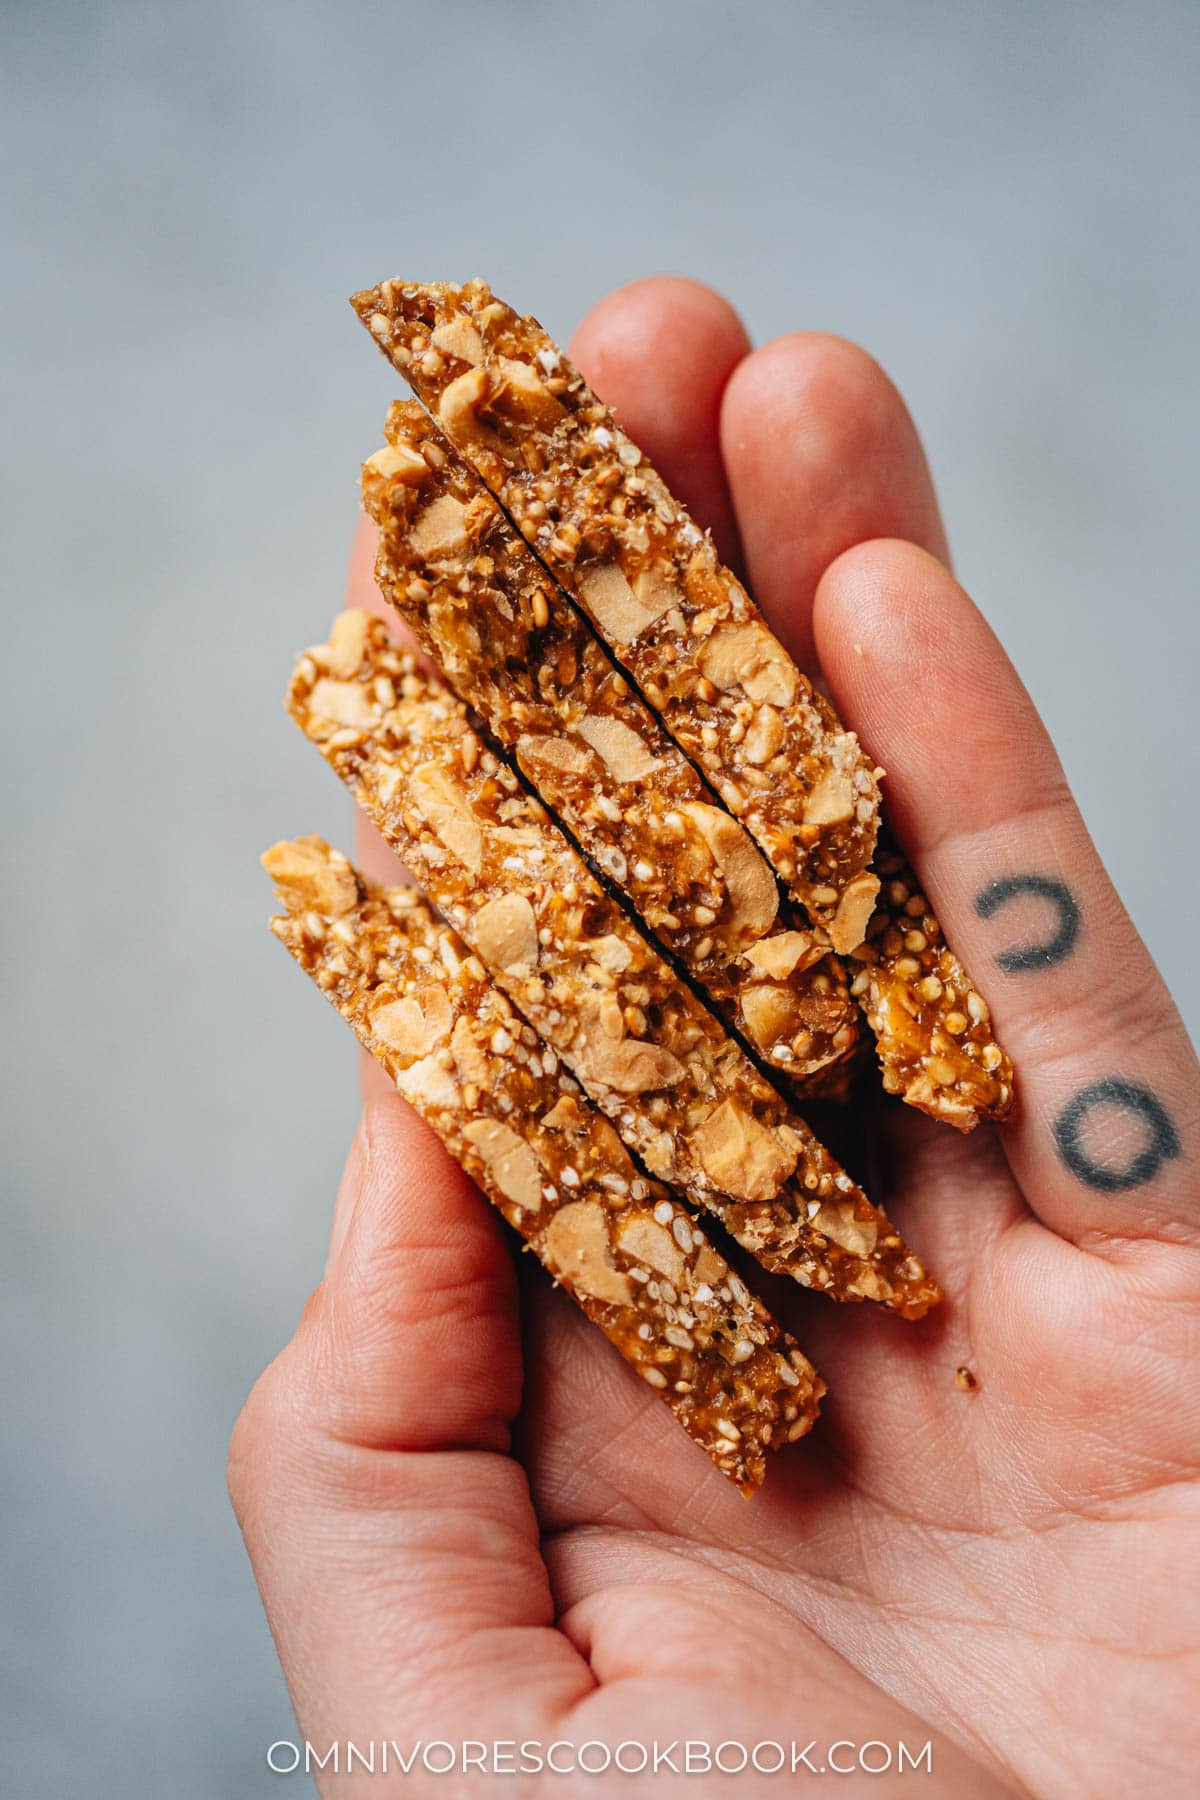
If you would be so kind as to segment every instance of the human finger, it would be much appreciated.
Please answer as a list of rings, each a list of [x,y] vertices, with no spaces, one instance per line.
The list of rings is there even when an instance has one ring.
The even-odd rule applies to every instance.
[[[865,545],[837,560],[820,583],[815,616],[820,654],[836,701],[885,764],[888,813],[951,942],[983,988],[1017,1072],[1018,1111],[1001,1138],[1032,1207],[1057,1231],[1078,1243],[1165,1233],[1200,1225],[1200,1201],[1194,1176],[1200,1091],[1196,1060],[1178,1013],[1102,866],[1034,705],[982,616],[939,561],[910,545],[892,542]]]
[[[346,1174],[354,1198],[323,1283],[306,1306],[297,1335],[256,1386],[235,1430],[230,1459],[230,1488],[303,1734],[311,1741],[389,1739],[398,1718],[415,1717],[453,1737],[517,1716],[533,1727],[592,1686],[586,1666],[559,1636],[525,1475],[507,1448],[522,1385],[513,1273],[498,1222],[481,1196],[397,1094],[367,1106]]]
[[[804,330],[783,336],[757,349],[739,363],[726,385],[721,412],[721,442],[749,586],[772,626],[803,668],[815,669],[811,608],[818,581],[835,558],[853,545],[882,536],[910,539],[948,564],[949,554],[931,476],[916,428],[895,386],[869,354],[841,337]]]

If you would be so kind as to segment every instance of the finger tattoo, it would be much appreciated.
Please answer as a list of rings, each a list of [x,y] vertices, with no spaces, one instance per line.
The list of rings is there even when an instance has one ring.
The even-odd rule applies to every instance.
[[[1171,1118],[1157,1098],[1144,1086],[1120,1077],[1109,1077],[1088,1085],[1066,1104],[1053,1127],[1058,1151],[1069,1171],[1088,1187],[1105,1192],[1124,1191],[1142,1185],[1156,1175],[1164,1163],[1181,1155],[1180,1140]],[[1084,1147],[1080,1136],[1090,1114],[1101,1108],[1114,1108],[1137,1117],[1144,1128],[1144,1144],[1123,1167],[1097,1161]]]
[[[1016,945],[997,953],[996,962],[1007,973],[1017,973],[1050,966],[1063,960],[1072,952],[1080,925],[1080,909],[1069,889],[1059,880],[1035,874],[1023,874],[992,881],[976,898],[976,911],[979,918],[988,919],[1013,900],[1025,894],[1049,901],[1057,913],[1057,925],[1052,935],[1044,940]]]

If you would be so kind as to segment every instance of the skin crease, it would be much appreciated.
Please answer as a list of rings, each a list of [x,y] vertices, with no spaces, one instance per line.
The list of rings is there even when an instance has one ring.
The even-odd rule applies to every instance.
[[[700,285],[659,278],[617,291],[581,326],[572,353],[674,487],[733,545],[772,624],[825,678],[840,710],[888,770],[888,810],[959,952],[978,977],[1018,1069],[1020,1114],[1008,1128],[962,1137],[891,1103],[872,1108],[877,1195],[945,1283],[947,1304],[920,1325],[826,1302],[754,1272],[751,1279],[812,1355],[832,1390],[814,1436],[772,1458],[764,1491],[747,1505],[673,1425],[654,1397],[528,1258],[514,1259],[496,1217],[384,1081],[368,1104],[337,1201],[329,1265],[293,1339],[256,1385],[233,1436],[229,1483],[299,1721],[319,1752],[332,1738],[818,1741],[933,1743],[933,1776],[913,1777],[923,1794],[1171,1795],[1188,1791],[1200,1742],[1195,1696],[1200,1650],[1194,1576],[1200,1453],[1197,1067],[1183,1027],[1102,870],[1033,707],[987,626],[952,579],[920,442],[894,388],[864,353],[829,337],[800,332],[751,353],[729,305]],[[1056,1147],[1053,1123],[1082,1091],[1123,1080],[1155,1096],[1181,1148],[1141,1184],[1104,1192],[1074,1177]],[[997,959],[1047,917],[1012,905],[981,918],[975,899],[991,883],[1029,874],[1063,885],[1080,913],[1077,940],[1051,967],[1005,969]],[[1127,1169],[1144,1143],[1144,1121],[1118,1104],[1091,1114],[1084,1148],[1095,1166]],[[706,1794],[792,1792],[803,1776],[654,1780],[630,1792]],[[608,1792],[604,1780],[505,1780],[512,1794]],[[389,1794],[388,1777],[316,1777],[323,1793]],[[358,538],[350,603],[370,604],[370,543]],[[845,1776],[838,1792],[890,1792],[897,1777]],[[958,1365],[975,1371],[975,1393],[955,1385]]]

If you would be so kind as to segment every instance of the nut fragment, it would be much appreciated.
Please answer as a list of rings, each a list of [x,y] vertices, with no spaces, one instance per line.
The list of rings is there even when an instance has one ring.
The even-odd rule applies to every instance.
[[[844,822],[854,816],[857,797],[850,776],[836,769],[831,769],[817,782],[806,799],[804,810],[804,823],[812,825],[826,825]]]
[[[455,440],[464,437],[469,439],[490,436],[476,415],[488,392],[487,372],[480,366],[469,370],[450,383],[442,393],[438,406],[438,416],[450,437]]]
[[[644,570],[635,576],[633,587],[638,604],[651,612],[655,620],[670,608],[682,605],[685,596],[663,570],[656,566]]]
[[[785,1150],[774,1136],[735,1100],[727,1100],[716,1107],[690,1136],[690,1146],[704,1170],[723,1192],[750,1201],[771,1200],[796,1166],[797,1152]]]
[[[545,385],[527,363],[515,359],[500,358],[498,367],[504,388],[506,404],[523,422],[551,430],[566,411],[561,402]]]
[[[762,975],[781,980],[785,979],[798,968],[804,969],[819,959],[822,952],[810,934],[802,931],[791,930],[777,932],[765,938],[744,953],[744,960]]]
[[[669,590],[647,590],[644,598],[635,593],[622,571],[613,564],[599,564],[586,569],[580,582],[584,603],[593,616],[602,635],[618,648],[628,645],[653,623],[671,603]]]
[[[769,929],[777,914],[779,899],[776,881],[767,864],[742,827],[722,809],[700,802],[689,802],[685,809],[699,829],[723,877],[730,900],[731,913],[722,930],[731,937],[759,938]]]
[[[877,1227],[874,1218],[858,1219],[855,1215],[854,1203],[848,1200],[841,1202],[825,1201],[811,1220],[813,1227],[849,1253],[865,1258],[871,1255],[877,1239]]]
[[[494,1119],[478,1118],[463,1126],[463,1136],[477,1148],[495,1184],[505,1196],[527,1210],[538,1210],[542,1203],[543,1171],[530,1144],[507,1125]]]
[[[362,728],[370,725],[375,720],[376,710],[367,689],[359,682],[321,678],[314,684],[310,698],[310,708],[315,715],[341,725]]]
[[[795,1031],[800,1022],[800,1016],[795,997],[788,988],[769,985],[755,985],[741,989],[740,1002],[745,1022],[756,1044],[761,1048],[768,1048]]]
[[[683,1259],[679,1248],[670,1232],[645,1213],[629,1216],[620,1223],[617,1234],[620,1249],[633,1260],[645,1264],[678,1285],[683,1273]]]
[[[395,1086],[405,1097],[430,1107],[450,1109],[458,1103],[458,1086],[451,1073],[442,1067],[437,1051],[414,1063],[407,1069],[394,1074]]]
[[[359,669],[367,642],[369,614],[359,608],[341,612],[333,622],[328,643],[318,647],[313,653],[316,662],[334,676],[344,678],[352,677]]]
[[[614,1037],[608,1032],[599,1007],[587,1009],[581,1022],[578,1037],[580,1067],[587,1079],[599,1082],[621,1094],[632,1095],[673,1086],[683,1078],[686,1069],[666,1048],[631,1037]]]
[[[637,782],[653,774],[660,766],[638,734],[618,719],[605,716],[587,716],[578,725],[578,732],[600,756],[618,782]]]
[[[740,685],[750,700],[785,708],[791,705],[796,691],[797,671],[781,645],[761,622],[752,622],[723,626],[705,642],[699,661],[702,674],[720,690],[728,691]]]
[[[483,341],[471,321],[463,315],[458,315],[433,329],[431,336],[431,345],[438,351],[474,366],[480,365],[484,360],[485,353]]]
[[[312,835],[295,840],[277,843],[262,856],[262,864],[275,883],[281,899],[291,913],[302,913],[312,910],[328,917],[338,917],[354,906],[359,898],[358,887],[354,871],[345,857],[329,849],[322,839]]]
[[[462,1083],[472,1083],[481,1088],[487,1087],[489,1080],[489,1067],[488,1060],[471,1026],[471,1022],[464,1016],[460,1016],[456,1021],[451,1038],[451,1048],[456,1070]]]
[[[365,460],[364,473],[368,471],[384,480],[395,481],[407,486],[420,486],[429,473],[425,460],[405,446],[387,444]]]
[[[778,753],[783,741],[783,723],[779,712],[769,705],[763,705],[757,710],[744,738],[742,747],[745,760],[754,765],[759,766],[769,761]]]
[[[562,1207],[551,1219],[541,1243],[542,1254],[554,1272],[569,1280],[577,1289],[593,1298],[618,1304],[627,1304],[631,1298],[631,1285],[628,1277],[619,1271],[612,1262],[607,1221],[600,1205],[593,1201],[577,1201]]]
[[[562,1131],[570,1131],[578,1128],[582,1114],[579,1102],[569,1095],[561,1095],[551,1110],[542,1117],[541,1122],[543,1129],[553,1132]]]
[[[468,507],[452,494],[444,494],[433,500],[411,527],[409,535],[412,547],[420,556],[431,559],[454,554],[459,551],[468,543],[470,534],[466,522]]]
[[[632,952],[625,940],[615,934],[610,933],[596,939],[591,940],[587,947],[592,960],[602,968],[612,973],[622,973],[632,962]]]
[[[850,954],[862,941],[874,907],[880,884],[878,877],[864,871],[852,879],[843,889],[835,915],[828,928],[834,950],[841,954]]]
[[[476,950],[485,963],[509,973],[529,973],[536,967],[539,949],[536,919],[530,902],[522,895],[508,892],[489,901],[476,913],[474,934]]]
[[[590,751],[566,739],[525,734],[520,737],[516,747],[518,759],[523,766],[536,771],[539,767],[579,776],[590,776],[596,769],[595,757]]]
[[[442,844],[472,873],[478,873],[482,865],[482,835],[479,823],[462,793],[439,764],[427,764],[416,770],[411,778],[411,791],[421,813]]]
[[[387,1046],[403,1055],[425,1056],[449,1036],[453,1022],[453,1013],[445,990],[433,983],[423,984],[415,993],[377,1006],[370,1015],[371,1031]]]

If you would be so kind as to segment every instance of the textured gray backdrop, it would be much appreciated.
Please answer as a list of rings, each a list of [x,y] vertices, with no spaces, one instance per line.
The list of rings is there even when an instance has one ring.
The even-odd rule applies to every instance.
[[[21,1796],[248,1797],[277,1790],[262,1750],[292,1727],[286,1696],[223,1491],[225,1439],[246,1387],[288,1333],[320,1266],[329,1207],[356,1106],[350,1042],[263,931],[269,896],[256,857],[274,837],[312,828],[347,842],[347,807],[278,708],[290,653],[319,634],[339,596],[360,456],[374,444],[392,384],[344,304],[349,290],[390,273],[488,278],[562,334],[610,284],[664,267],[704,276],[737,298],[757,336],[814,324],[859,338],[908,393],[938,476],[960,565],[1047,714],[1101,850],[1195,1027],[1200,977],[1194,952],[1197,600],[1198,9],[1193,5],[627,3],[276,3],[4,3],[0,110],[5,332],[0,478],[8,601],[4,643],[6,1112],[0,1726],[6,1791]]]

